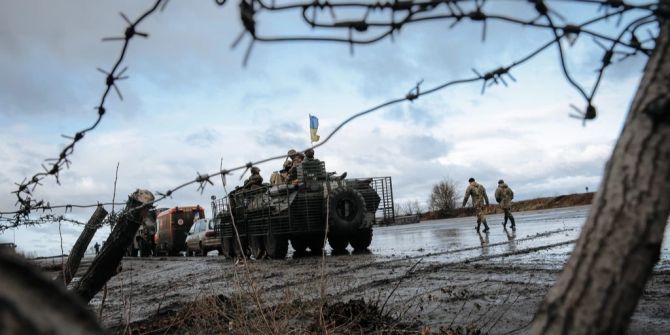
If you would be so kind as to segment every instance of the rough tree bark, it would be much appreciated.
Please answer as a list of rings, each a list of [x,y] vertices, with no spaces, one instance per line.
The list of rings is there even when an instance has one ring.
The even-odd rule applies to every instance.
[[[82,232],[69,254],[67,262],[63,270],[59,272],[56,281],[62,283],[66,286],[71,282],[79,267],[81,261],[90,242],[108,213],[102,206],[98,206],[85,226]]]
[[[623,129],[606,169],[603,181],[574,250],[569,260],[554,286],[548,292],[536,315],[531,328],[533,334],[621,334],[626,332],[637,303],[659,257],[662,240],[670,209],[670,97],[668,93],[670,86],[670,19],[660,17],[660,32],[655,49],[645,69],[643,77],[632,104]],[[661,7],[666,17],[670,6],[670,0],[661,0]]]
[[[137,190],[130,196],[122,215],[119,218],[101,251],[92,263],[77,285],[74,289],[75,293],[85,302],[89,302],[100,290],[104,285],[116,272],[117,267],[120,263],[138,228],[148,214],[152,206],[148,205],[155,199],[151,192],[144,190]]]
[[[37,268],[15,255],[5,252],[0,252],[0,307],[0,334],[101,334],[105,332],[99,325],[95,317],[79,299],[67,292],[63,286],[47,278]]]

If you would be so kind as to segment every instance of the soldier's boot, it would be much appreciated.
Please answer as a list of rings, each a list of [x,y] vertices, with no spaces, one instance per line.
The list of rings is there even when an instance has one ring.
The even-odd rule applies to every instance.
[[[489,228],[486,221],[483,221],[484,227],[485,227],[483,231],[485,232],[489,231]]]
[[[479,220],[477,220],[477,224],[475,228],[478,233],[479,233],[480,229],[481,221]]]
[[[513,216],[511,215],[510,214],[511,228],[515,228],[515,221]]]

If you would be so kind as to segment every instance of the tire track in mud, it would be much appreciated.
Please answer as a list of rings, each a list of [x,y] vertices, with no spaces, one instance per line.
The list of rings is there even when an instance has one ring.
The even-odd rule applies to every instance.
[[[531,253],[539,251],[563,246],[576,243],[576,239],[535,247],[527,248],[511,252],[508,252],[497,254],[473,257],[458,261],[432,264],[422,267],[411,272],[407,272],[402,275],[393,277],[370,281],[370,282],[345,290],[338,292],[338,295],[351,294],[382,286],[386,286],[392,283],[423,274],[433,273],[450,267],[472,263],[491,259],[500,258]]]
[[[141,268],[156,279],[165,277],[161,272],[179,273],[190,272],[188,276],[176,276],[165,282],[154,283],[133,288],[131,295],[143,293],[140,297],[147,295],[157,297],[162,292],[176,286],[190,288],[170,297],[164,296],[164,305],[160,310],[182,305],[180,295],[198,289],[193,284],[193,276],[204,276],[199,280],[206,284],[219,285],[236,281],[234,272],[245,271],[244,266],[250,266],[253,281],[261,284],[263,292],[271,294],[280,294],[283,289],[318,283],[321,279],[320,270],[322,260],[321,257],[279,261],[251,261],[246,265],[237,265],[227,260],[212,257],[193,259],[186,259],[182,257],[150,259],[131,259],[130,263]],[[472,257],[449,262],[435,262],[421,266],[409,274],[405,270],[418,260],[472,251],[481,249],[481,245],[437,252],[424,253],[413,256],[376,261],[362,257],[327,257],[325,276],[329,286],[335,283],[342,288],[333,294],[346,295],[391,285],[410,277],[419,277],[450,267],[465,266],[469,263],[529,253],[574,243],[574,240],[483,256]],[[515,239],[519,242],[537,240],[574,230],[569,228],[564,228]],[[134,317],[138,320],[150,317],[152,313],[141,313],[136,310]],[[133,302],[146,307],[151,306],[153,298]],[[488,247],[504,246],[509,242],[490,243]],[[296,274],[308,274],[313,272],[313,276],[295,278]],[[295,266],[297,272],[285,271],[287,267]],[[168,268],[159,268],[157,264],[165,264]],[[187,264],[188,270],[178,270]]]
[[[349,266],[345,266],[339,267],[335,270],[327,270],[323,276],[331,278],[346,273],[353,273],[360,270],[372,267],[381,267],[387,265],[397,264],[398,265],[389,269],[404,268],[407,264],[399,264],[414,260],[423,259],[445,255],[477,250],[481,249],[481,245],[463,248],[422,254],[400,258]],[[575,230],[575,228],[562,228],[516,239],[516,242],[523,242],[541,238],[548,237],[553,235]],[[522,249],[517,251],[478,257],[489,257],[481,259],[469,258],[471,262],[493,258],[505,257],[511,255],[528,253],[545,249],[545,246]],[[268,290],[276,290],[308,283],[313,280],[295,280],[277,284],[267,287]],[[505,246],[510,242],[507,241],[488,244],[488,247]],[[575,239],[570,241],[549,245],[547,249],[562,245],[574,243]],[[457,264],[468,264],[463,261],[444,263],[449,266],[453,266]],[[317,266],[321,267],[320,260]]]

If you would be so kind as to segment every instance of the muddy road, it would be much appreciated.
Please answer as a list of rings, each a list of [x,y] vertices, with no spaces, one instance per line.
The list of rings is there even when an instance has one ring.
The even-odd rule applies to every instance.
[[[102,317],[104,324],[109,327],[137,323],[169,311],[177,311],[185,305],[206,297],[222,295],[228,297],[250,293],[269,303],[316,300],[325,295],[329,301],[344,301],[361,298],[405,319],[415,320],[435,331],[448,326],[474,324],[485,332],[493,334],[525,333],[536,308],[570,254],[588,212],[588,206],[516,213],[516,230],[502,228],[500,215],[489,216],[490,232],[477,234],[473,218],[465,218],[429,221],[418,224],[375,228],[373,241],[369,253],[332,255],[328,247],[324,258],[319,255],[281,260],[249,260],[246,264],[236,263],[210,253],[208,257],[126,258],[123,262],[123,270],[108,283]],[[634,334],[670,334],[670,251],[667,230],[661,259],[634,316],[630,331]],[[100,308],[103,292],[90,303],[97,312]]]

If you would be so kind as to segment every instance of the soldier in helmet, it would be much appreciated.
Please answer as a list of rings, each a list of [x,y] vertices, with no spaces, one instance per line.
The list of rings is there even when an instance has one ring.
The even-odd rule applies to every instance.
[[[242,186],[246,189],[251,189],[260,187],[262,185],[263,179],[260,175],[260,170],[259,168],[255,166],[251,168],[251,176],[244,182],[244,186]]]
[[[484,225],[484,232],[487,232],[489,229],[484,212],[484,203],[489,206],[489,200],[484,187],[476,182],[474,178],[469,178],[469,185],[466,190],[462,205],[464,208],[467,203],[469,197],[472,197],[472,205],[475,210],[477,218],[477,224],[476,229],[479,233],[481,223],[485,224]]]
[[[504,212],[504,219],[503,226],[505,229],[508,219],[511,221],[511,228],[515,228],[515,221],[513,216],[511,212],[511,205],[514,194],[511,188],[510,188],[502,179],[498,181],[498,186],[495,193],[495,197],[500,206]]]
[[[297,167],[301,165],[303,160],[305,156],[302,153],[293,151],[296,153],[291,157],[291,162],[292,164],[288,174],[289,176],[288,182],[292,182],[297,183]]]
[[[282,169],[278,171],[273,173],[271,177],[271,184],[273,185],[277,185],[286,184],[288,180],[289,175],[289,171],[291,167],[291,161],[287,159],[283,164],[283,165]]]
[[[314,158],[314,151],[311,147],[310,149],[305,150],[304,155],[305,153],[305,161],[319,161],[319,160]]]

